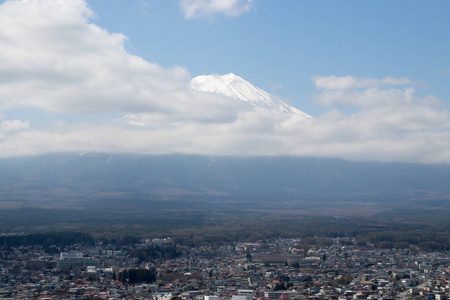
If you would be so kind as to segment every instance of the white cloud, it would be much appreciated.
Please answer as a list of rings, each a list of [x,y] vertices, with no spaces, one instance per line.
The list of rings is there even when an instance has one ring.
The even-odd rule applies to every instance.
[[[314,98],[318,104],[329,106],[336,104],[354,105],[360,107],[387,105],[400,105],[408,103],[412,104],[415,102],[426,103],[426,105],[437,105],[441,103],[437,98],[431,96],[420,98],[414,96],[415,90],[412,86],[413,82],[408,78],[402,78],[386,77],[381,79],[371,78],[356,78],[352,76],[325,76],[327,77],[314,76],[312,79],[316,86],[321,92],[320,94],[315,96]]]
[[[34,107],[60,113],[93,113],[100,112],[119,113],[144,112],[169,115],[189,119],[209,117],[216,119],[225,119],[236,116],[236,109],[223,100],[193,94],[189,87],[190,75],[187,70],[179,67],[164,69],[139,57],[130,54],[123,48],[126,37],[121,34],[112,34],[88,21],[94,14],[82,0],[37,0],[32,1],[8,1],[0,6],[0,95],[0,109],[10,109],[20,107]]]
[[[313,80],[315,84],[318,89],[342,90],[350,89],[351,88],[357,85],[357,81],[354,77],[350,76],[343,76],[339,77],[332,75],[334,76],[322,77],[317,76],[313,77]]]
[[[29,121],[26,121],[26,122],[16,119],[12,120],[5,120],[0,123],[1,132],[5,133],[6,132],[12,132],[27,129],[29,128]]]
[[[359,78],[351,76],[313,77],[318,93],[314,98],[319,104],[330,106],[330,111],[312,119],[281,114],[223,97],[191,90],[189,84],[191,77],[187,70],[179,67],[167,69],[128,53],[124,48],[125,36],[108,32],[89,21],[94,14],[82,0],[26,0],[20,1],[6,1],[0,6],[0,157],[64,151],[77,151],[131,152],[144,154],[187,153],[214,155],[298,155],[338,157],[357,160],[393,160],[419,162],[450,162],[450,115],[444,103],[432,95],[423,97],[416,94],[414,82],[407,78]],[[52,117],[44,123],[37,114],[17,115],[22,110],[40,111]],[[354,106],[355,112],[349,115],[338,110],[341,104]]]
[[[231,17],[235,17],[247,12],[251,9],[252,5],[252,0],[180,0],[179,3],[180,7],[182,10],[186,19],[203,18],[207,17],[211,17],[216,14],[224,14]]]
[[[330,116],[326,114],[318,118],[315,130],[321,129],[321,137],[327,136],[329,144],[319,152],[328,152],[343,158],[365,160],[369,158],[376,160],[389,160],[430,162],[449,161],[447,148],[450,144],[447,139],[450,135],[450,114],[444,102],[431,95],[424,97],[417,96],[410,79],[388,77],[380,79],[368,79],[349,76],[341,77],[329,76],[327,77],[314,77],[313,80],[320,91],[314,98],[317,103],[333,107],[341,104],[354,106],[358,109],[354,114],[347,115],[334,111]]]
[[[342,90],[366,88],[373,88],[387,86],[409,85],[412,84],[411,80],[408,78],[404,78],[386,77],[381,79],[369,78],[356,78],[350,75],[344,76],[336,76],[314,76],[312,79],[318,89],[323,90]]]

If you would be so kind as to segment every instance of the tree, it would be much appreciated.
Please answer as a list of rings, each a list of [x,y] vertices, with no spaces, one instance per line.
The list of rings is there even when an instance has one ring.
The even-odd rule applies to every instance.
[[[246,255],[247,262],[252,262],[252,257],[250,252],[247,248]]]
[[[282,290],[286,290],[287,289],[285,285],[283,284],[285,283],[277,282],[274,288],[274,291]]]
[[[131,284],[144,282],[147,283],[151,283],[155,281],[156,279],[156,270],[153,268],[149,270],[145,269],[131,269],[122,271],[119,275],[119,280],[123,282],[127,282]]]

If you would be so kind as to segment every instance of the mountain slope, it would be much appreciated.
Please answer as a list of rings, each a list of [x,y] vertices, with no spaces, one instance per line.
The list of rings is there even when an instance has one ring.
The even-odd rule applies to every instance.
[[[419,217],[425,220],[447,220],[450,213],[450,165],[427,165],[396,163],[350,162],[337,159],[324,159],[292,157],[212,157],[193,155],[148,155],[88,153],[83,155],[73,154],[53,154],[30,157],[0,159],[0,228],[9,228],[13,226],[71,224],[82,226],[86,224],[100,224],[109,230],[111,224],[168,224],[172,229],[175,224],[196,224],[200,221],[215,222],[219,219],[237,218],[241,220],[258,215],[258,219],[266,220],[270,217],[280,221],[285,215],[332,216],[344,217],[361,216],[401,217],[416,222]]]
[[[3,199],[23,199],[28,197],[27,191],[32,193],[45,192],[47,198],[57,197],[64,202],[64,196],[51,193],[65,190],[67,198],[79,193],[92,199],[107,194],[133,194],[153,198],[187,199],[191,196],[210,199],[218,198],[251,199],[259,201],[309,200],[345,201],[355,199],[362,201],[412,200],[429,199],[433,197],[450,199],[450,166],[397,163],[351,162],[338,159],[325,159],[290,157],[212,157],[193,155],[145,155],[92,153],[88,155],[58,154],[0,160],[0,183]]]
[[[192,79],[190,84],[192,88],[199,91],[212,93],[222,95],[246,102],[256,106],[290,115],[296,115],[308,118],[313,118],[305,113],[270,95],[270,94],[259,88],[254,86],[250,83],[239,76],[232,73],[224,75],[206,75],[198,76]]]

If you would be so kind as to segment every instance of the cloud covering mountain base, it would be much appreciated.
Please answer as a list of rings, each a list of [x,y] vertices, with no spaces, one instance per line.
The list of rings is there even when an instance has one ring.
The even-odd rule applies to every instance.
[[[121,34],[109,32],[93,23],[95,15],[84,0],[30,0],[26,1],[6,1],[0,5],[0,156],[4,157],[40,154],[54,152],[78,152],[89,151],[152,154],[178,153],[216,155],[253,156],[277,155],[339,157],[344,159],[444,163],[450,163],[450,119],[447,103],[431,95],[419,97],[415,90],[418,85],[408,78],[359,78],[352,76],[315,76],[311,79],[319,91],[311,100],[330,109],[326,113],[308,119],[298,114],[282,114],[275,110],[243,101],[236,101],[229,96],[192,89],[190,85],[192,77],[186,68],[176,67],[167,69],[131,54],[123,46],[127,38]]]

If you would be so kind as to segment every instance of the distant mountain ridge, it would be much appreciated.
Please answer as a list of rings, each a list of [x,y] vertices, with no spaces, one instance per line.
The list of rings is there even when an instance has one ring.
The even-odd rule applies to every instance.
[[[324,159],[293,157],[211,157],[195,155],[147,155],[88,153],[81,156],[77,154],[52,154],[33,157],[0,159],[0,174],[1,200],[28,201],[34,197],[36,201],[55,200],[63,202],[69,199],[77,198],[86,200],[98,197],[118,197],[126,203],[126,198],[137,196],[141,198],[177,200],[202,199],[217,201],[221,199],[238,199],[244,201],[258,201],[275,203],[279,201],[330,201],[389,202],[438,200],[450,206],[450,165],[429,165],[398,163],[352,162],[336,159]]]
[[[286,103],[281,100],[274,97],[263,90],[253,85],[239,76],[232,73],[224,75],[204,75],[198,76],[192,79],[190,84],[191,88],[199,91],[212,93],[225,96],[249,103],[255,106],[290,115],[296,115],[307,118],[312,118],[311,116]]]

